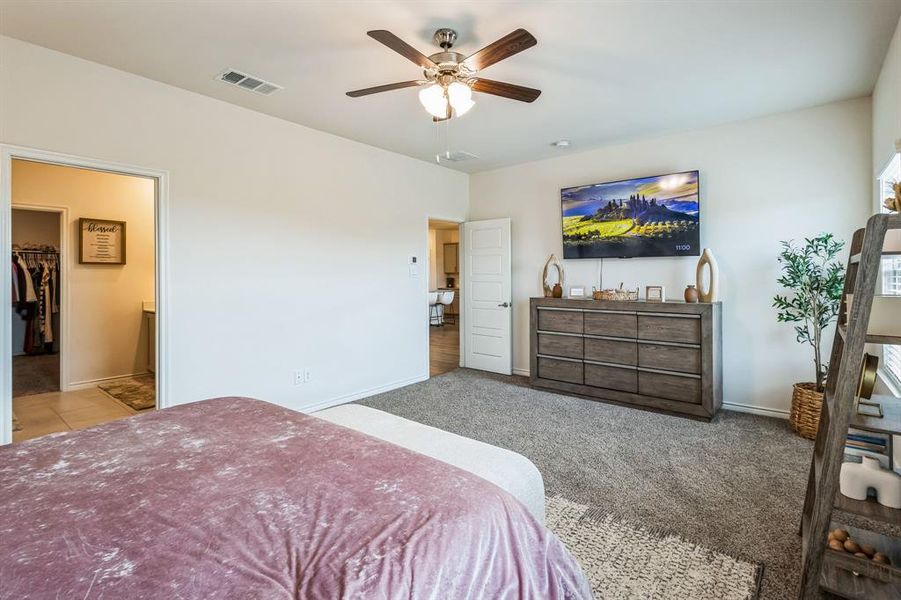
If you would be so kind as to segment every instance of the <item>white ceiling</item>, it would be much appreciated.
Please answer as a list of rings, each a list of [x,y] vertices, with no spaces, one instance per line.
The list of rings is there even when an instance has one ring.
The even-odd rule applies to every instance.
[[[426,161],[445,149],[444,127],[434,125],[418,103],[414,88],[354,99],[344,96],[347,90],[419,78],[421,71],[413,64],[365,35],[369,29],[388,29],[427,55],[437,51],[430,38],[437,27],[454,27],[460,34],[455,49],[467,55],[520,26],[532,32],[539,45],[485,70],[486,77],[542,89],[543,95],[532,105],[476,93],[477,107],[447,127],[450,149],[474,153],[481,158],[448,166],[473,172],[656,134],[695,128],[870,94],[901,11],[901,0],[668,1],[538,2],[329,2],[185,1],[176,2],[77,0],[57,1],[1,0],[0,33]],[[268,98],[213,80],[225,67],[245,71],[286,87]],[[573,141],[568,150],[552,148],[549,143],[562,137]]]

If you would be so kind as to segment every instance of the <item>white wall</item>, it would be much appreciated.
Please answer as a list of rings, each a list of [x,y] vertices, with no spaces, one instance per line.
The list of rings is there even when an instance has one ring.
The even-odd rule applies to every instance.
[[[181,403],[219,395],[250,395],[302,410],[428,377],[427,275],[422,270],[418,279],[408,277],[408,255],[427,256],[425,226],[429,213],[462,219],[467,212],[468,182],[466,175],[344,139],[9,38],[0,38],[0,142],[167,170],[170,175],[170,354],[172,402]],[[293,370],[310,368],[311,382],[294,387]]]
[[[796,344],[791,326],[777,323],[770,301],[777,288],[779,241],[830,231],[847,241],[871,212],[871,114],[869,97],[692,132],[594,150],[473,175],[470,188],[470,219],[513,217],[514,367],[520,374],[528,371],[528,298],[541,294],[540,272],[551,251],[562,257],[559,188],[577,185],[695,169],[701,172],[702,245],[712,249],[720,265],[723,312],[725,401],[773,413],[789,409],[792,383],[812,378],[812,353]],[[670,298],[680,298],[687,283],[694,283],[696,258],[664,258],[658,259],[604,260],[604,287],[663,284]],[[572,285],[598,286],[599,260],[564,261],[567,288]]]
[[[880,174],[894,154],[901,150],[901,20],[900,20],[872,95],[873,111],[872,127],[873,131],[873,170],[874,178]]]
[[[60,249],[68,271],[68,281],[62,292],[68,305],[70,324],[64,329],[70,336],[67,356],[63,357],[69,363],[69,386],[84,385],[103,380],[147,372],[148,334],[141,303],[155,300],[154,182],[150,179],[26,161],[13,161],[12,198],[14,205],[37,205],[68,209],[67,247]],[[126,225],[126,265],[78,264],[78,224],[81,217],[124,221]],[[59,247],[59,213],[41,213],[33,211],[13,211],[30,215],[42,215],[53,219],[56,237],[54,245]],[[22,221],[13,217],[13,241],[20,234],[26,239],[35,233],[19,231]]]

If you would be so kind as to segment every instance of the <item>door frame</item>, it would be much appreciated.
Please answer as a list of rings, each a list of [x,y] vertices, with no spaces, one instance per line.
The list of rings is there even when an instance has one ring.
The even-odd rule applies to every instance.
[[[62,321],[59,331],[59,368],[60,392],[69,391],[69,348],[70,330],[68,282],[70,274],[68,260],[68,238],[69,208],[59,206],[16,204],[12,203],[10,209],[54,213],[58,214],[60,231],[59,236],[59,286],[61,290],[59,305],[59,311]],[[10,360],[12,360],[12,351],[10,343]],[[10,385],[13,380],[10,376]]]
[[[430,338],[431,328],[428,302],[429,286],[429,275],[427,271],[423,277],[424,282],[423,289],[423,303],[425,307],[426,339],[426,346],[425,379],[431,379],[430,362]],[[465,319],[464,310],[465,298],[463,294],[463,273],[461,268],[458,279],[460,294],[459,300],[460,310],[456,318],[459,334],[459,351],[458,364],[460,368],[465,367],[464,358],[464,341],[462,333]],[[462,231],[465,218],[427,215],[425,231],[426,241],[426,264],[427,268],[431,267],[428,257],[430,221],[442,221],[457,224],[459,238],[462,246]],[[458,261],[462,255],[458,249]],[[438,251],[436,247],[436,257]]]
[[[155,185],[155,253],[156,353],[156,408],[167,408],[170,398],[168,353],[169,341],[169,243],[169,175],[167,171],[7,144],[0,144],[0,247],[11,253],[12,161],[16,159],[154,179]],[[11,302],[0,303],[0,446],[12,442],[12,395]],[[7,299],[11,297],[11,261],[0,261],[0,276],[3,280],[0,291]],[[64,328],[68,327],[69,320],[64,313]],[[70,337],[63,333],[64,342]]]

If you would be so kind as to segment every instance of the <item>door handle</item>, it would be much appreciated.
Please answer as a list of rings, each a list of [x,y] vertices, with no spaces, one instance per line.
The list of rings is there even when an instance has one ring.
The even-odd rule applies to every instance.
[[[500,307],[506,308],[511,306],[511,304],[507,302],[502,303],[497,306]]]

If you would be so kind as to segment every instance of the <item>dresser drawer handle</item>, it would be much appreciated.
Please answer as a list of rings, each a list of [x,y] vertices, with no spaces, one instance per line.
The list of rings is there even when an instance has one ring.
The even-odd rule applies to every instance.
[[[689,314],[667,313],[637,312],[639,316],[651,317],[664,318],[671,318],[694,319],[702,319],[701,315]]]
[[[699,349],[701,348],[700,344],[683,343],[662,341],[646,340],[642,339],[640,340],[636,340],[638,344],[667,346],[683,348],[694,349]]]
[[[584,362],[580,359],[575,359],[563,357],[540,354],[536,354],[538,358],[543,358],[553,360],[557,360],[567,362],[580,363]]]
[[[627,370],[638,370],[638,367],[631,365],[626,365],[614,363],[596,361],[588,360],[584,360],[585,364],[616,368]]]
[[[575,337],[580,338],[584,336],[582,334],[574,333],[559,332],[551,331],[537,330],[538,335],[549,335],[569,337]]]
[[[697,379],[701,379],[701,375],[670,371],[665,370],[648,368],[644,367],[637,367],[637,370],[641,372],[645,372],[657,374],[668,375],[687,378]]]

